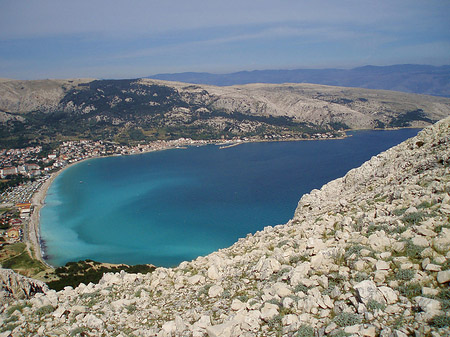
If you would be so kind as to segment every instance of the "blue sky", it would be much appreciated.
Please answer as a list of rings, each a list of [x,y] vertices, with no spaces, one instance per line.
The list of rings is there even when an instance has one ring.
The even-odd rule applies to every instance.
[[[439,65],[450,64],[450,0],[444,0],[313,0],[270,0],[229,0],[225,1],[183,0],[88,0],[0,0],[0,77],[22,79],[91,77],[98,78],[134,78],[159,73],[193,71],[220,73],[260,69],[327,68],[349,68],[365,65],[385,65],[411,63]]]

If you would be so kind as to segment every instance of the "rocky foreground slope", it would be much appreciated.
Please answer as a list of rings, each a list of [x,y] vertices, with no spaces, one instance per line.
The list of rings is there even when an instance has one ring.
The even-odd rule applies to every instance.
[[[61,292],[47,291],[32,298],[5,305],[1,308],[0,321],[4,336],[38,335],[43,336],[295,336],[448,336],[450,332],[450,194],[450,118],[422,131],[417,136],[377,156],[346,175],[301,198],[293,219],[284,225],[270,227],[241,239],[232,246],[173,268],[158,268],[151,274],[106,273],[99,284],[81,285],[74,289],[68,286]]]

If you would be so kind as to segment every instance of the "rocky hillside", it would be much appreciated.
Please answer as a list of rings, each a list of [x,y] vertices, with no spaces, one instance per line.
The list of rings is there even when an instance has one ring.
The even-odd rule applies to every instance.
[[[5,336],[41,335],[50,336],[324,336],[449,336],[450,330],[450,117],[422,131],[415,137],[377,156],[346,175],[301,198],[293,219],[286,224],[268,228],[241,239],[232,246],[171,269],[158,268],[151,274],[108,273],[96,284],[81,285],[76,288],[67,287],[59,292],[51,291],[1,307],[0,322]]]
[[[327,133],[331,136],[338,136],[341,129],[385,128],[429,125],[449,115],[450,99],[446,98],[367,89],[335,87],[307,84],[253,84],[240,86],[220,87],[143,79],[127,80],[77,80],[7,81],[0,81],[0,121],[3,131],[0,135],[0,144],[36,144],[71,138],[99,139],[123,142],[188,137],[199,139],[214,139],[240,137],[273,138],[308,138],[317,133]]]

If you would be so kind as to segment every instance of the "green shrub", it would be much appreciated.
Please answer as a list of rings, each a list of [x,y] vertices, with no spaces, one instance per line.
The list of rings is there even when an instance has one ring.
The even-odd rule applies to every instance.
[[[43,316],[51,313],[56,309],[51,305],[47,305],[42,307],[41,307],[35,311],[35,314],[39,316]]]
[[[367,309],[368,309],[372,311],[379,310],[384,310],[386,307],[386,305],[382,303],[376,301],[372,299],[370,299],[367,304]]]
[[[130,305],[126,305],[125,308],[127,310],[128,314],[130,314],[136,311],[137,309],[136,305],[134,304],[128,304]]]
[[[421,247],[414,244],[411,241],[407,241],[406,245],[405,246],[405,254],[410,258],[414,260],[419,260],[421,257],[421,253],[424,249],[424,247]]]
[[[15,322],[19,320],[19,317],[15,315],[11,316],[7,319],[3,322],[5,323],[8,323]]]
[[[444,315],[437,315],[439,316],[434,316],[430,322],[430,326],[431,325],[438,328],[442,328],[450,326],[450,316]]]
[[[276,315],[267,322],[270,329],[273,331],[273,330],[281,332],[282,326],[282,319],[281,315]]]
[[[406,297],[410,298],[421,295],[421,290],[422,288],[420,284],[418,283],[407,283],[407,284],[400,285],[398,289],[401,294]]]
[[[399,208],[401,209],[397,209],[392,212],[392,214],[396,216],[400,216],[404,214],[406,212],[407,208]]]
[[[442,289],[439,293],[437,297],[441,303],[441,309],[445,311],[450,311],[450,289],[446,288],[447,289]]]
[[[406,224],[411,225],[415,225],[419,223],[424,220],[425,216],[426,216],[425,213],[421,212],[412,212],[414,213],[410,213],[403,216],[401,220]]]
[[[399,280],[408,281],[413,279],[415,274],[414,270],[406,269],[401,269],[397,271],[395,275],[396,279]]]
[[[84,333],[89,330],[88,329],[87,327],[78,327],[76,328],[72,330],[71,329],[70,336],[76,336],[80,335],[84,336],[85,335]]]
[[[294,292],[297,293],[301,291],[302,292],[307,293],[309,289],[308,287],[303,284],[299,284],[294,288]]]
[[[346,337],[352,335],[348,333],[347,333],[343,330],[340,329],[336,332],[333,331],[330,335],[330,336],[335,337]]]
[[[8,324],[1,326],[0,327],[0,333],[8,331],[12,331],[19,325],[16,323],[8,323]]]
[[[369,279],[369,275],[367,273],[363,272],[359,272],[355,275],[354,280],[357,282],[361,282],[365,280]]]
[[[29,304],[16,304],[9,307],[8,307],[6,311],[7,315],[12,315],[17,309],[20,312],[22,312],[25,307],[31,307],[31,305]]]
[[[344,257],[347,258],[354,254],[356,254],[358,256],[360,255],[360,251],[366,247],[359,245],[353,245],[349,247],[348,247],[345,252]]]
[[[355,325],[361,323],[361,318],[356,314],[352,313],[342,312],[333,319],[333,320],[338,326],[342,327]]]
[[[296,337],[315,337],[314,329],[310,326],[306,325],[301,325],[297,332]]]
[[[289,262],[291,265],[296,264],[300,261],[306,262],[310,259],[306,256],[304,255],[294,255],[289,258]]]
[[[430,202],[425,201],[423,202],[417,206],[417,209],[421,209],[433,207],[432,206],[436,203],[432,202],[430,204]]]

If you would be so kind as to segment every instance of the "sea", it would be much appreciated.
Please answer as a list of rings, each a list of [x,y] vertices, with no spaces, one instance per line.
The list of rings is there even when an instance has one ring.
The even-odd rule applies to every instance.
[[[266,226],[273,226],[286,223],[293,215],[301,196],[337,178],[383,151],[417,134],[418,129],[401,129],[385,131],[366,130],[349,132],[349,138],[335,140],[246,143],[234,147],[224,148],[214,145],[168,150],[137,155],[108,157],[86,160],[64,170],[54,181],[49,189],[40,215],[41,237],[47,262],[56,267],[74,261],[89,259],[102,262],[132,264],[152,264],[159,266],[171,267],[229,246],[246,235],[261,230]]]

